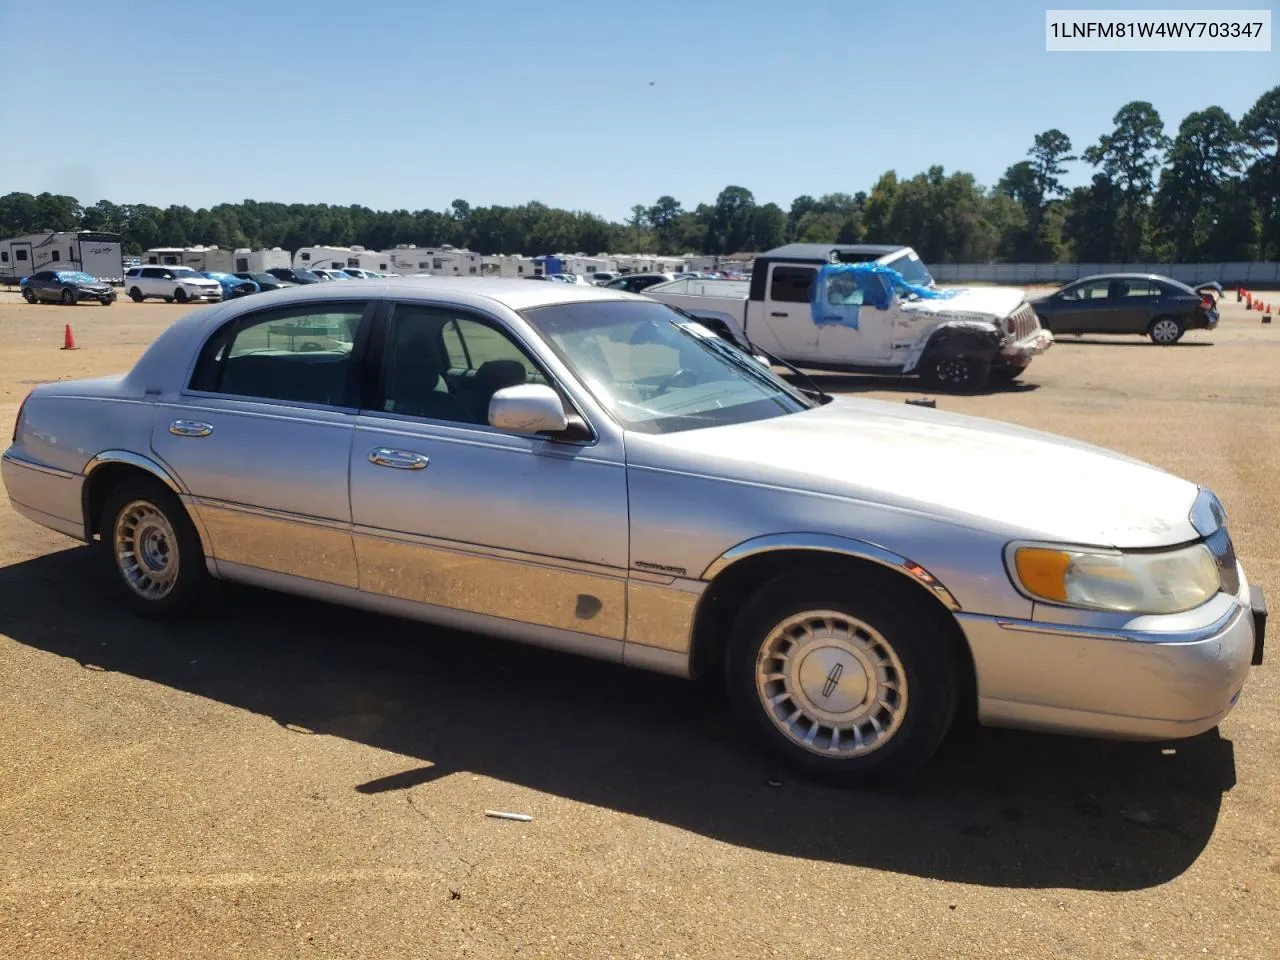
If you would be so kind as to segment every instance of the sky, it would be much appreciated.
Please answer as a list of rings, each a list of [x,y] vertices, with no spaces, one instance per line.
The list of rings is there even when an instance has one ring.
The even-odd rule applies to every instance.
[[[530,0],[377,0],[371,2],[59,0],[55,10],[29,0],[0,0],[0,90],[9,91],[0,134],[0,191],[63,192],[81,200],[199,207],[245,199],[363,205],[376,209],[443,209],[457,197],[475,206],[540,202],[624,220],[632,206],[669,194],[691,209],[733,183],[785,208],[797,195],[868,190],[886,169],[908,177],[935,165],[971,172],[986,186],[1025,154],[1035,133],[1057,126],[1082,150],[1108,130],[1115,111],[1131,99],[1152,101],[1172,135],[1185,113],[1217,104],[1237,118],[1280,79],[1279,53],[1175,53],[1049,53],[1044,50],[1045,5],[1021,0],[787,0],[645,0],[548,4]],[[1275,0],[1151,4],[1133,0],[1095,8],[1270,8],[1279,26]],[[1087,182],[1089,168],[1077,163],[1072,182]]]

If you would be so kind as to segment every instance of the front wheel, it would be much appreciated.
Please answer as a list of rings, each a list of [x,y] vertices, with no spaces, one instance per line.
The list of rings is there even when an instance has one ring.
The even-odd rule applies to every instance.
[[[956,662],[947,637],[906,588],[815,572],[811,576],[791,575],[770,582],[741,612],[733,626],[725,669],[729,696],[742,722],[768,750],[792,767],[810,775],[845,784],[876,782],[919,768],[934,754],[951,725],[957,702]]]
[[[37,302],[37,298],[33,290],[26,288],[22,291],[22,295],[28,304],[34,304]]]
[[[144,301],[144,296],[138,287],[134,287],[129,290],[129,295],[132,301],[136,303],[140,303]]]
[[[108,494],[103,511],[102,537],[108,547],[113,570],[135,612],[150,618],[173,618],[193,612],[206,596],[210,580],[197,531],[178,498],[159,481],[148,477],[135,477],[123,481]]]
[[[188,299],[188,295],[184,288],[179,287],[175,289],[172,299],[177,301],[180,305],[186,303]]]
[[[939,358],[925,361],[923,373],[924,379],[938,388],[957,393],[971,393],[980,391],[986,387],[991,373],[991,364],[971,357],[960,356]]]
[[[63,305],[71,306],[75,304],[77,299],[74,291],[68,289],[63,291],[60,298]]]
[[[1021,376],[1026,369],[1028,365],[1001,364],[992,368],[990,376],[991,380],[1002,383],[1006,383],[1011,382]]]
[[[1171,317],[1162,317],[1156,319],[1151,323],[1148,334],[1153,343],[1160,345],[1171,345],[1177,343],[1184,331],[1182,324],[1178,319]]]
[[[101,298],[100,302],[102,306],[110,306],[113,301],[109,298]]]

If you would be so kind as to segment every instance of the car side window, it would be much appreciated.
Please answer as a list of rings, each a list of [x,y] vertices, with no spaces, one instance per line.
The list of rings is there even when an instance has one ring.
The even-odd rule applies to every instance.
[[[1162,294],[1161,288],[1149,281],[1136,280],[1127,281],[1127,289],[1124,295],[1131,298],[1159,298]]]
[[[337,305],[318,305],[249,315],[223,326],[207,341],[195,366],[189,389],[249,398],[345,407],[355,338],[366,306],[360,302]]]
[[[769,298],[773,301],[803,303],[809,303],[811,286],[817,273],[816,268],[806,267],[777,266],[773,269],[770,286]]]
[[[1108,285],[1104,282],[1082,284],[1063,293],[1063,299],[1074,301],[1086,301],[1104,299],[1108,296]]]
[[[490,400],[499,389],[527,383],[548,383],[548,379],[527,353],[506,331],[461,312],[446,308],[397,303],[392,309],[384,351],[382,406],[383,412],[487,426]]]

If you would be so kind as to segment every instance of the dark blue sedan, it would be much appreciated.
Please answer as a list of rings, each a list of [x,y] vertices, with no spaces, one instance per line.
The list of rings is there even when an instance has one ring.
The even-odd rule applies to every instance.
[[[81,271],[56,271],[44,270],[22,279],[19,287],[27,303],[50,302],[59,302],[66,305],[73,305],[82,300],[95,300],[106,306],[115,301],[117,295],[113,287],[109,284]]]

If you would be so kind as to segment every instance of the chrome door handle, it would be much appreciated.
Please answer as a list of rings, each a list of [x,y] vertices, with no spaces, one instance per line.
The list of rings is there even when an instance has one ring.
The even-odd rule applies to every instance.
[[[204,437],[210,435],[213,430],[213,425],[197,421],[180,419],[172,421],[169,427],[169,432],[174,435],[188,437]]]
[[[421,454],[388,448],[376,448],[368,454],[369,461],[375,465],[408,470],[420,470],[426,468],[429,462],[429,458]]]

